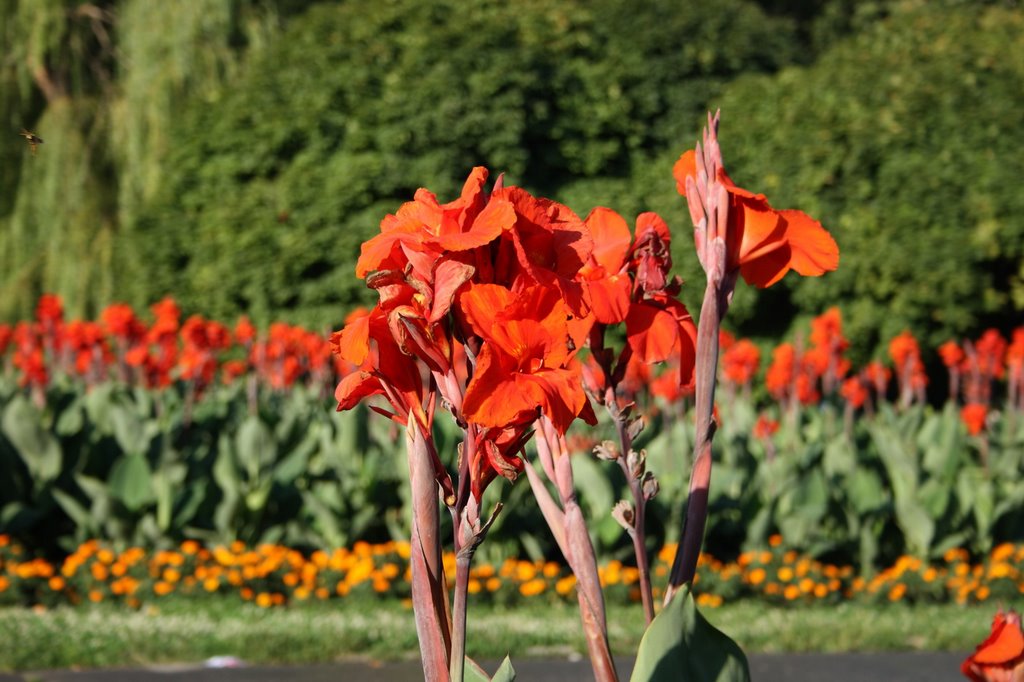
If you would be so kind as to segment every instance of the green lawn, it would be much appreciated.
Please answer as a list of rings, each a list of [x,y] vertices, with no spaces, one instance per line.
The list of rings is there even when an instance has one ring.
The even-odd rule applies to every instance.
[[[412,612],[393,602],[315,604],[267,610],[225,599],[196,601],[172,600],[134,612],[113,606],[62,608],[40,612],[17,608],[0,608],[0,669],[12,670],[136,665],[149,663],[198,661],[214,655],[231,654],[256,663],[312,663],[347,658],[393,659],[416,656],[417,646]],[[808,652],[929,650],[969,651],[986,636],[996,606],[905,606],[869,607],[858,605],[782,608],[753,603],[739,603],[705,611],[710,621],[736,639],[747,652]],[[484,606],[470,609],[469,655],[478,658],[500,658],[510,651],[514,657],[538,657],[584,650],[576,613],[570,606],[537,606],[507,610]],[[614,607],[609,612],[613,650],[624,655],[636,650],[642,627],[640,608]]]

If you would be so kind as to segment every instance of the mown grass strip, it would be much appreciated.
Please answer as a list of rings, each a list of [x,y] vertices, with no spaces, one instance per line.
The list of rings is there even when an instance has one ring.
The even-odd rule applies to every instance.
[[[170,601],[137,611],[105,605],[37,611],[18,608],[0,609],[0,668],[7,670],[125,666],[198,661],[217,655],[233,655],[254,663],[300,664],[350,659],[393,660],[417,656],[417,641],[411,612],[396,602],[313,604],[284,609],[262,609],[230,600]],[[749,602],[705,610],[710,620],[737,640],[749,652],[818,652],[930,650],[968,651],[986,636],[996,605],[963,606],[935,605],[873,607],[853,604],[783,608]],[[585,651],[576,612],[566,605],[536,605],[509,610],[484,606],[470,610],[468,653],[477,658],[499,658],[510,652],[519,657],[563,656]],[[609,620],[613,650],[624,655],[634,651],[642,633],[642,615],[639,608],[611,607]]]

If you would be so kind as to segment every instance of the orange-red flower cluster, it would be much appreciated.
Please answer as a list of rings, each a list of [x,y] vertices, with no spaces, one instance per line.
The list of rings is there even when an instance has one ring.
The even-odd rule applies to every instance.
[[[592,422],[594,417],[584,390],[582,365],[577,356],[595,325],[624,323],[631,354],[644,363],[680,358],[680,382],[690,381],[695,330],[687,310],[675,298],[679,284],[669,279],[669,228],[654,214],[640,215],[633,239],[622,217],[607,209],[595,209],[585,221],[563,205],[499,183],[487,193],[487,170],[477,167],[470,174],[459,198],[443,205],[425,188],[381,222],[381,232],[364,244],[355,270],[380,297],[370,314],[352,320],[332,338],[337,354],[360,369],[343,379],[336,392],[340,410],[350,408],[365,397],[381,395],[390,403],[391,411],[375,408],[403,424],[414,418],[423,432],[430,427],[438,397],[460,423],[474,424],[477,436],[470,453],[482,453],[470,466],[476,493],[497,473],[512,478],[522,465],[516,454],[537,416],[545,415],[562,434],[577,416]]]
[[[901,402],[906,405],[913,401],[915,397],[923,399],[924,390],[927,385],[927,377],[921,357],[919,345],[917,341],[909,331],[905,331],[889,342],[889,353],[894,365],[894,370],[900,390]]]
[[[287,389],[303,378],[320,386],[348,369],[331,356],[327,339],[323,335],[280,323],[272,325],[266,334],[258,334],[247,318],[242,318],[232,334],[224,324],[194,314],[182,324],[180,307],[168,297],[151,306],[152,322],[146,325],[129,305],[115,303],[102,310],[98,321],[65,320],[60,298],[49,293],[40,298],[35,319],[10,326],[0,325],[0,357],[13,345],[12,364],[18,370],[19,384],[43,391],[56,374],[80,378],[90,385],[109,379],[155,388],[165,388],[177,381],[187,382],[199,391],[219,378],[227,383],[251,371],[274,389]]]

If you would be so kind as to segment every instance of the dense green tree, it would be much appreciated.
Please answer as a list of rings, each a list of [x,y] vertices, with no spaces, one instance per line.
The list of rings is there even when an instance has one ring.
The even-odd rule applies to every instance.
[[[1024,195],[1018,190],[1024,173],[1024,135],[1020,115],[1024,85],[1024,12],[1000,6],[980,8],[970,3],[915,3],[894,4],[891,16],[823,55],[811,68],[791,68],[771,77],[744,77],[732,84],[718,101],[725,113],[721,137],[728,165],[736,182],[767,194],[778,207],[798,206],[821,219],[834,233],[842,250],[840,269],[819,281],[790,281],[791,303],[812,314],[839,302],[845,315],[849,334],[862,352],[868,352],[909,327],[932,348],[950,338],[994,323],[1006,329],[1021,322],[1024,298]],[[776,315],[773,304],[746,310],[754,323],[769,324]]]
[[[171,150],[160,199],[149,204],[137,235],[147,270],[145,299],[173,292],[189,306],[224,317],[245,309],[259,319],[282,317],[317,324],[339,323],[348,306],[364,297],[365,288],[352,274],[360,243],[376,230],[379,220],[422,185],[451,198],[472,166],[482,164],[538,192],[557,197],[573,178],[598,178],[623,186],[654,149],[673,147],[725,81],[739,72],[772,70],[789,61],[794,51],[789,21],[768,19],[754,4],[733,0],[712,9],[702,2],[653,2],[630,6],[614,1],[438,2],[391,0],[373,4],[349,3],[322,5],[291,21],[288,28],[215,102],[194,100],[171,133]],[[575,193],[580,212],[605,199],[586,191]]]

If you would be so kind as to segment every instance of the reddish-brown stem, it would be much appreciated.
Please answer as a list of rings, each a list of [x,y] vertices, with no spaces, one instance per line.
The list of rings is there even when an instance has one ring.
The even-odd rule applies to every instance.
[[[470,475],[470,463],[475,455],[476,439],[476,427],[470,423],[466,428],[466,432],[459,469],[458,491],[452,512],[453,522],[453,542],[456,555],[456,571],[454,593],[450,668],[451,682],[462,682],[464,669],[468,587],[470,575],[470,568],[475,545],[471,542],[464,545],[463,530],[463,512],[471,496]]]
[[[410,416],[407,431],[407,442],[413,510],[410,559],[412,578],[412,598],[425,678],[431,682],[446,682],[449,678],[449,663],[451,652],[451,618],[448,609],[447,586],[441,557],[438,488],[428,436],[422,433],[414,417]]]
[[[458,552],[456,559],[456,574],[453,610],[453,629],[450,671],[451,682],[462,682],[464,674],[468,587],[472,554],[472,550]]]
[[[623,455],[618,461],[626,476],[634,501],[633,531],[630,535],[633,543],[639,578],[639,585],[646,622],[650,624],[654,617],[654,608],[648,557],[646,548],[645,529],[645,517],[646,499],[643,493],[641,482],[629,469],[627,456],[632,447],[632,439],[629,434],[625,418],[620,415],[616,418],[616,426]]]
[[[728,297],[710,280],[706,289],[698,326],[695,371],[695,392],[696,432],[693,461],[688,500],[679,549],[673,564],[665,599],[666,605],[679,587],[693,580],[705,529],[712,463],[711,446],[715,428],[713,418],[715,384],[719,350],[719,328]]]
[[[580,509],[576,499],[571,465],[567,449],[564,445],[564,438],[557,433],[550,421],[542,417],[538,424],[537,447],[541,460],[545,457],[552,459],[556,487],[559,493],[563,513],[559,519],[564,523],[563,553],[577,580],[577,592],[582,623],[595,678],[599,682],[614,682],[618,680],[607,637],[607,623],[603,598],[594,550]]]

